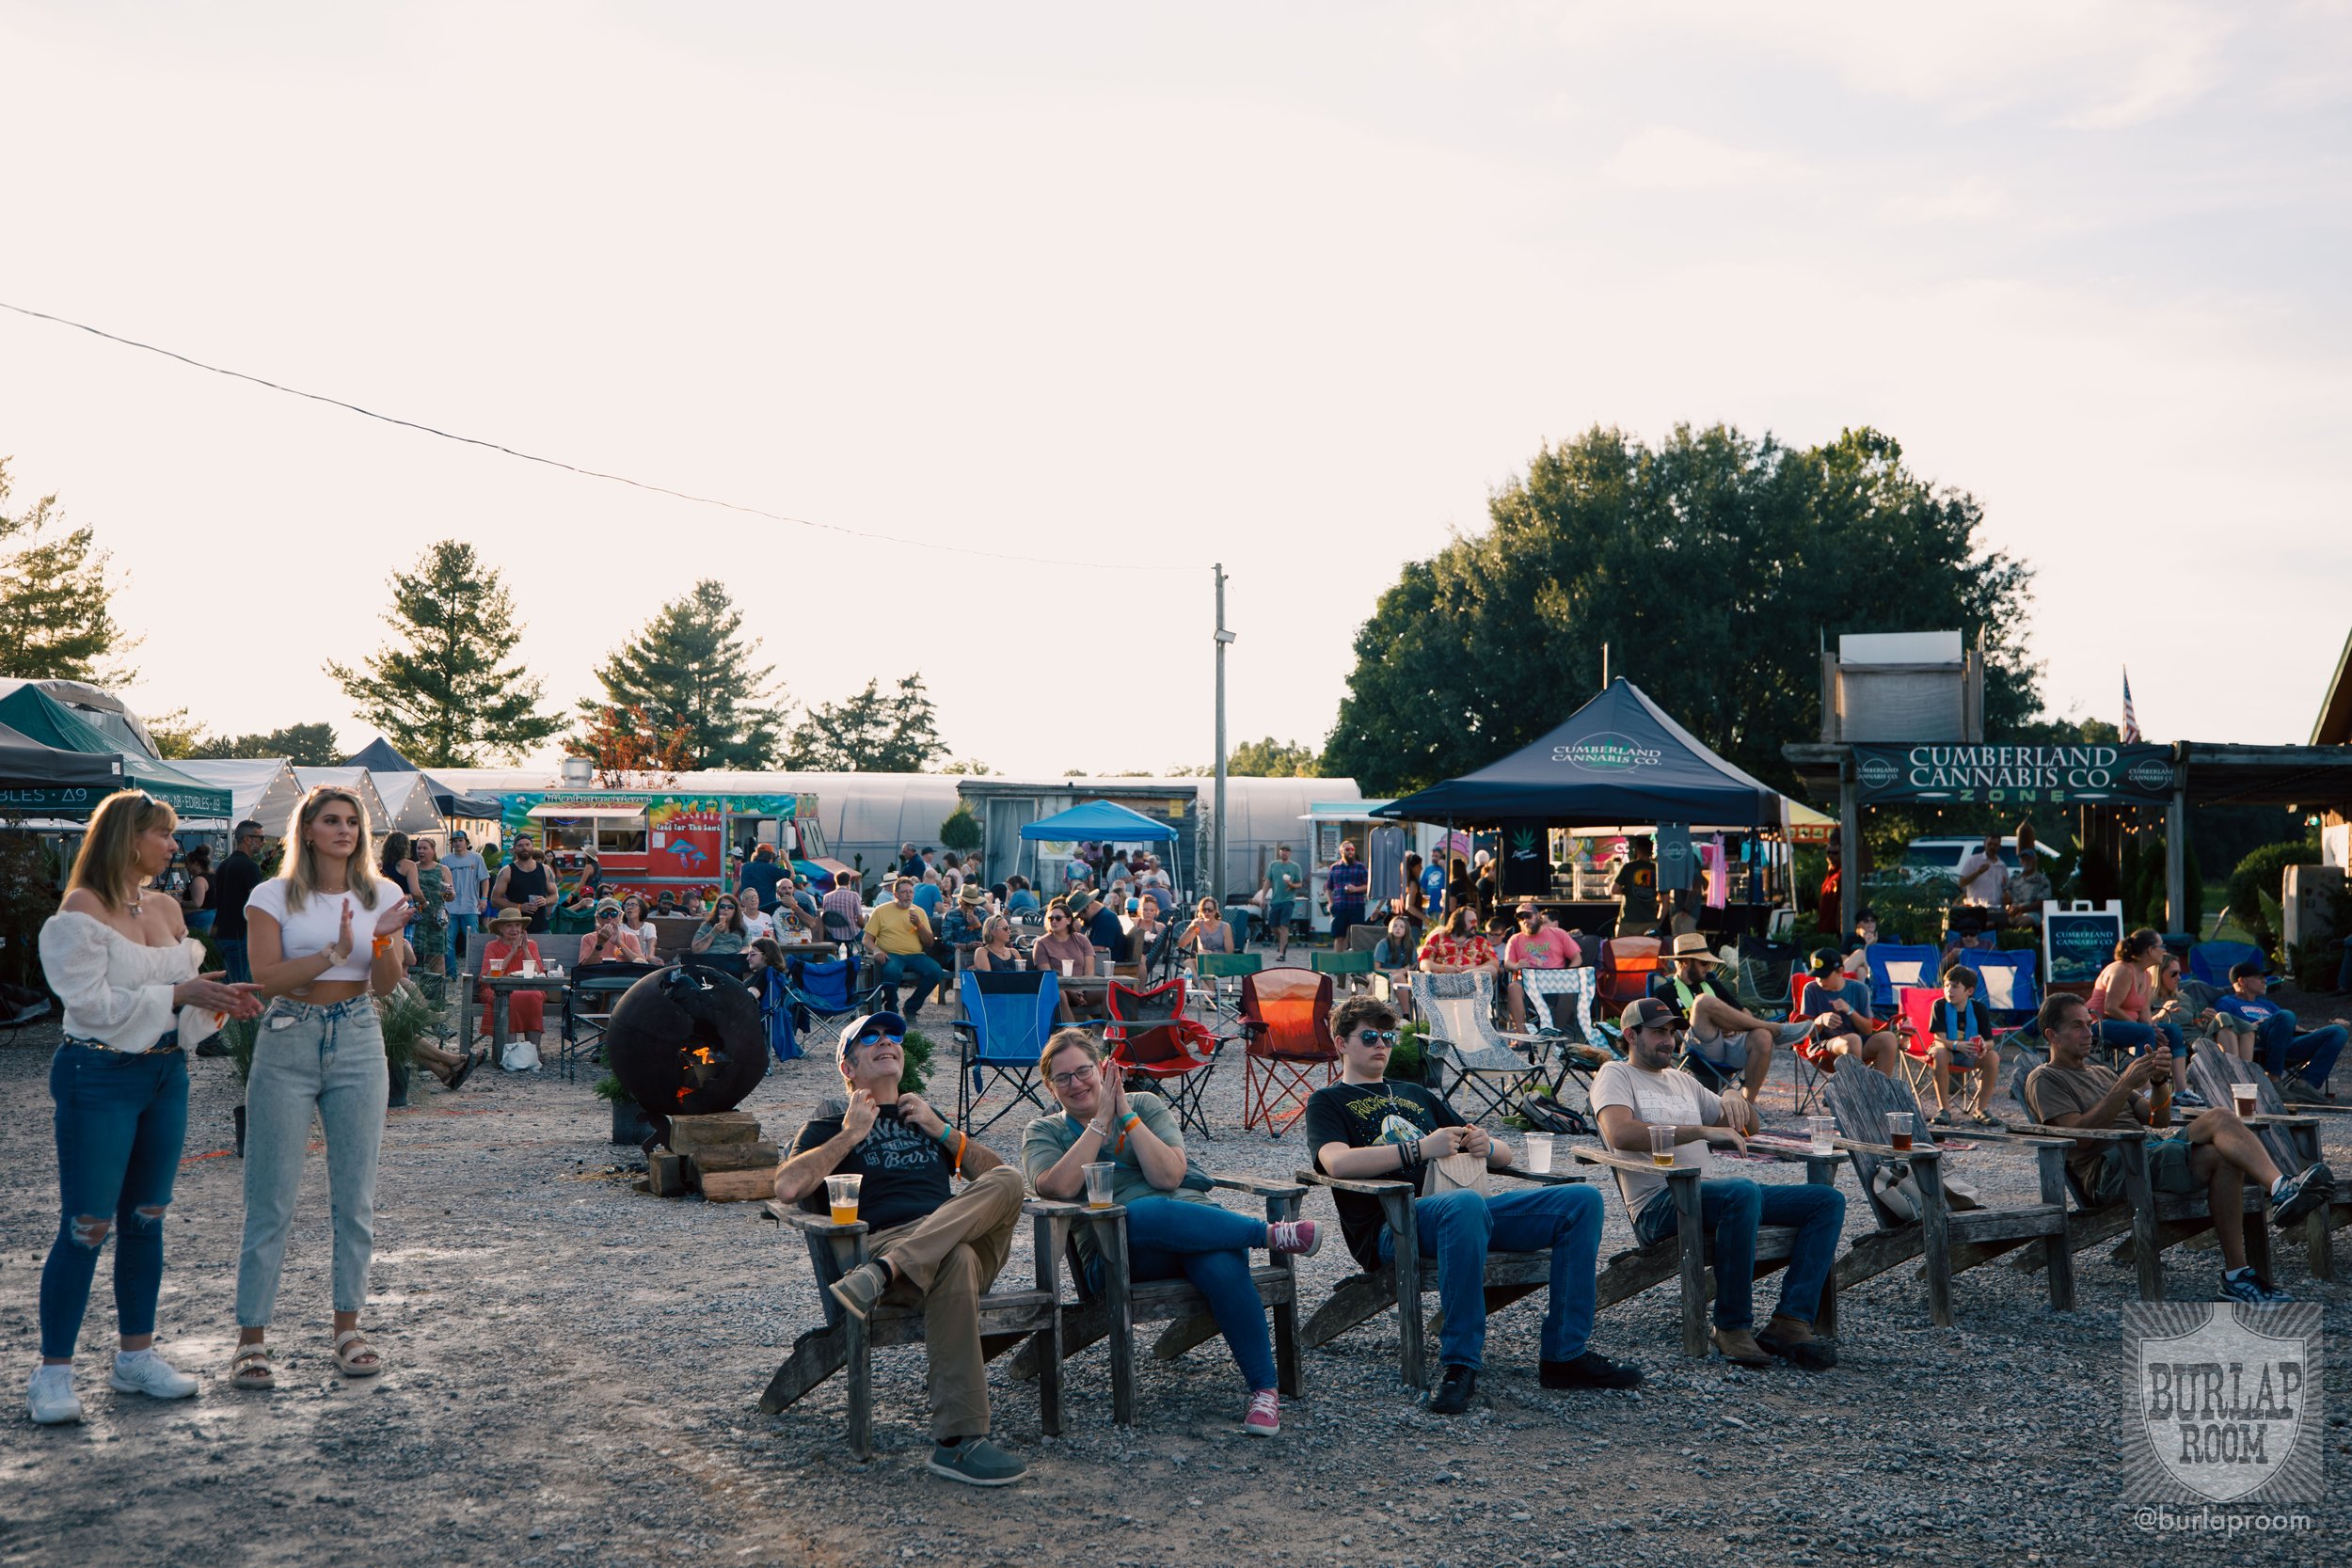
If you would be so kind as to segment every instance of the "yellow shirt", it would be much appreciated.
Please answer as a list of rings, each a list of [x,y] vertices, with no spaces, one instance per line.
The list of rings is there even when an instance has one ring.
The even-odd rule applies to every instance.
[[[902,910],[894,900],[876,907],[866,923],[865,933],[884,954],[904,956],[924,953],[932,939],[930,926],[920,908],[911,905]]]

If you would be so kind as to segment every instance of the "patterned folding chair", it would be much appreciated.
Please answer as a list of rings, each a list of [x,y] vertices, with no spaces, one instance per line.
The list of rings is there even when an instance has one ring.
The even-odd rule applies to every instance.
[[[963,971],[959,977],[959,990],[965,1016],[953,1023],[960,1046],[958,1123],[968,1133],[976,1134],[1027,1103],[1042,1114],[1051,1109],[1035,1076],[1044,1042],[1055,1027],[1060,996],[1059,976],[1049,971]],[[977,1128],[971,1122],[993,1081],[1012,1090],[1006,1103]]]
[[[1507,1035],[1493,1025],[1493,976],[1484,972],[1426,974],[1417,980],[1417,1009],[1431,1027],[1429,1055],[1439,1075],[1438,1092],[1450,1099],[1466,1088],[1483,1110],[1503,1117],[1513,1114],[1518,1098],[1544,1081],[1547,1041],[1537,1035]]]
[[[1201,1102],[1221,1042],[1198,1022],[1185,1015],[1187,982],[1180,977],[1144,988],[1115,980],[1106,988],[1110,1019],[1104,1026],[1105,1059],[1131,1079],[1144,1079],[1177,1109],[1181,1127],[1196,1130],[1204,1137],[1213,1136]]]
[[[1593,1019],[1596,971],[1589,967],[1560,969],[1524,969],[1519,974],[1534,1018],[1540,1022],[1539,1033],[1558,1036],[1549,1042],[1558,1054],[1558,1069],[1547,1086],[1556,1100],[1572,1077],[1585,1092],[1588,1102],[1594,1072],[1620,1054]]]
[[[1327,1028],[1334,983],[1330,975],[1295,968],[1277,968],[1249,975],[1244,982],[1239,1014],[1245,1048],[1245,1131],[1263,1129],[1277,1138],[1302,1114],[1309,1095],[1336,1077],[1341,1053]]]

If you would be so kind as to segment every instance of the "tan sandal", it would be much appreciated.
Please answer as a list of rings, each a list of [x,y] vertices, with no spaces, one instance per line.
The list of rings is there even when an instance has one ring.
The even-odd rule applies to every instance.
[[[232,1387],[251,1391],[266,1391],[275,1388],[275,1373],[270,1362],[270,1352],[264,1345],[257,1343],[239,1347],[231,1361],[230,1383]]]
[[[345,1377],[360,1378],[377,1375],[384,1369],[381,1358],[367,1342],[361,1331],[355,1328],[336,1335],[333,1343],[334,1359]],[[361,1356],[371,1358],[362,1362]]]

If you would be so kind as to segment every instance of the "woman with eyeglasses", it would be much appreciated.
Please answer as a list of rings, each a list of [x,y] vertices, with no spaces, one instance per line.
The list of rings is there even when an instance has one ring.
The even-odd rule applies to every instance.
[[[57,912],[43,924],[38,943],[45,977],[63,1004],[62,1040],[49,1065],[59,1186],[59,1223],[39,1282],[40,1360],[26,1390],[29,1414],[40,1425],[80,1420],[72,1368],[101,1250],[111,1228],[115,1232],[114,1291],[120,1338],[109,1382],[119,1391],[173,1400],[196,1393],[198,1380],[169,1366],[151,1349],[163,1267],[165,1218],[180,1163],[187,1118],[188,1073],[184,1050],[219,1030],[222,1014],[250,1020],[262,1010],[255,986],[223,984],[224,973],[199,973],[202,945],[187,935],[178,903],[150,886],[174,853],[175,813],[140,790],[108,795],[91,816]]]
[[[689,943],[693,952],[723,955],[740,953],[754,937],[741,916],[739,899],[735,895],[722,895]]]
[[[1040,1197],[1070,1200],[1086,1196],[1086,1165],[1111,1164],[1111,1201],[1126,1209],[1130,1268],[1136,1281],[1186,1278],[1205,1298],[1249,1391],[1242,1429],[1253,1435],[1271,1436],[1279,1431],[1279,1399],[1265,1312],[1250,1269],[1250,1249],[1311,1257],[1321,1245],[1317,1223],[1309,1219],[1268,1224],[1221,1208],[1209,1201],[1210,1179],[1188,1166],[1178,1119],[1160,1096],[1127,1093],[1115,1069],[1104,1069],[1096,1037],[1085,1030],[1060,1029],[1048,1038],[1039,1068],[1060,1109],[1032,1120],[1023,1141],[1023,1166]],[[1075,1229],[1083,1265],[1097,1295],[1104,1284],[1090,1225]]]
[[[646,961],[653,961],[658,950],[657,943],[658,933],[649,917],[644,899],[640,895],[630,894],[621,900],[621,928],[635,939]]]
[[[1021,971],[1024,966],[1014,942],[1012,923],[1005,915],[989,916],[982,927],[982,941],[973,950],[966,962],[973,971],[983,973],[1009,973]]]

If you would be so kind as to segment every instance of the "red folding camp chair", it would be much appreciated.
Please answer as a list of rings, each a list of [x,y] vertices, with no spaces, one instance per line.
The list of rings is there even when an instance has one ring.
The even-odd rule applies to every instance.
[[[1262,1128],[1278,1138],[1303,1114],[1308,1097],[1318,1087],[1336,1079],[1342,1053],[1330,1035],[1328,1022],[1334,985],[1332,974],[1294,968],[1278,968],[1245,976],[1239,1015],[1246,1043],[1244,1131]]]
[[[1661,971],[1661,942],[1654,937],[1617,937],[1602,942],[1597,971],[1597,990],[1604,1010],[1612,1013],[1647,995],[1651,979]]]
[[[1108,1062],[1129,1080],[1143,1079],[1176,1108],[1182,1127],[1197,1129],[1204,1138],[1211,1135],[1201,1102],[1221,1042],[1201,1024],[1184,1014],[1187,981],[1178,978],[1145,988],[1116,979],[1106,988],[1110,1019],[1104,1028]]]

